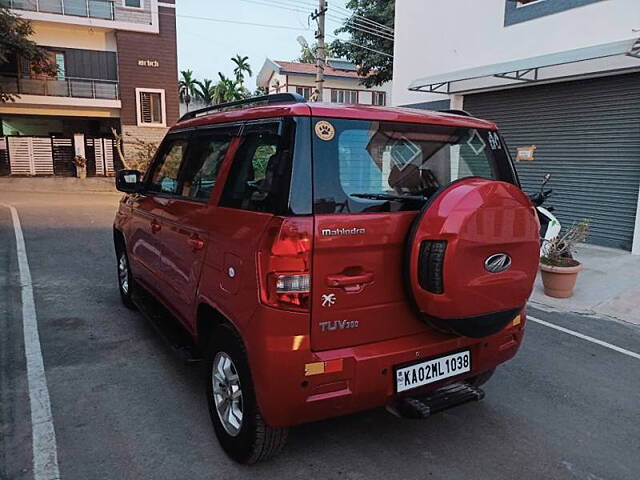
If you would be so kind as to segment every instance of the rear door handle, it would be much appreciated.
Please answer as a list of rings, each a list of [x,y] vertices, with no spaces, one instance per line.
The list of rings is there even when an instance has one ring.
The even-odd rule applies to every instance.
[[[196,235],[192,235],[187,241],[188,244],[195,250],[201,250],[204,248],[205,244],[204,240],[203,240]]]
[[[156,233],[160,231],[161,230],[161,226],[160,222],[155,219],[153,219],[150,224],[152,233]]]
[[[326,277],[327,285],[334,288],[343,288],[348,293],[357,293],[363,290],[365,286],[372,283],[374,279],[374,274],[371,272],[365,272],[353,275],[340,274],[330,275]]]

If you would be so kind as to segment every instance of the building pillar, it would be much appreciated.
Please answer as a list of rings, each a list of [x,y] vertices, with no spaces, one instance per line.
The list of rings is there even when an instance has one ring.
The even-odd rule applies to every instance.
[[[634,234],[632,246],[632,255],[640,255],[640,188],[639,188],[636,214]]]
[[[464,100],[464,96],[462,95],[451,95],[450,98],[450,109],[455,110],[463,110]]]
[[[85,143],[85,138],[84,134],[80,133],[76,133],[75,132],[73,141],[74,145],[75,155],[77,156],[81,156],[85,158],[86,158]]]

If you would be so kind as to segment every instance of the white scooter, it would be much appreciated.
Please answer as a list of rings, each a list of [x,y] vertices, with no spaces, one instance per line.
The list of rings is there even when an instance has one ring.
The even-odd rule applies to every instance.
[[[550,189],[545,191],[544,188],[552,176],[547,173],[544,177],[539,192],[534,195],[529,195],[532,201],[537,210],[541,227],[540,236],[541,234],[541,245],[540,254],[542,257],[545,253],[546,244],[551,240],[555,239],[560,233],[561,229],[561,225],[557,218],[551,213],[555,209],[552,207],[544,208],[542,206],[547,199],[554,192]]]

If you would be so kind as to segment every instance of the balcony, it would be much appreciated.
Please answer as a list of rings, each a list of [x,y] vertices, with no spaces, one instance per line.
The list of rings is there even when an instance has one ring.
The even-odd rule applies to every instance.
[[[67,97],[93,99],[119,100],[118,81],[77,78],[68,77],[64,79],[50,78],[52,79],[35,79],[27,77],[21,77],[14,75],[1,74],[0,77],[0,84],[5,92],[17,94],[59,97]]]
[[[0,0],[0,6],[8,7],[12,9],[45,13],[57,14],[80,17],[101,19],[114,20],[114,0]]]

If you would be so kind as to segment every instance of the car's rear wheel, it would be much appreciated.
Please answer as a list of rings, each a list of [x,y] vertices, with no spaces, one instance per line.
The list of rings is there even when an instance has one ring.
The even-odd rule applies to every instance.
[[[128,309],[136,309],[135,305],[132,299],[133,291],[135,284],[131,271],[128,256],[126,250],[123,246],[119,246],[116,251],[117,257],[118,286],[122,302]]]
[[[249,367],[243,344],[235,332],[230,327],[222,326],[214,331],[207,357],[207,397],[210,414],[216,435],[222,447],[231,458],[242,464],[254,464],[274,456],[282,450],[286,441],[288,429],[271,427],[264,420],[257,405]]]

